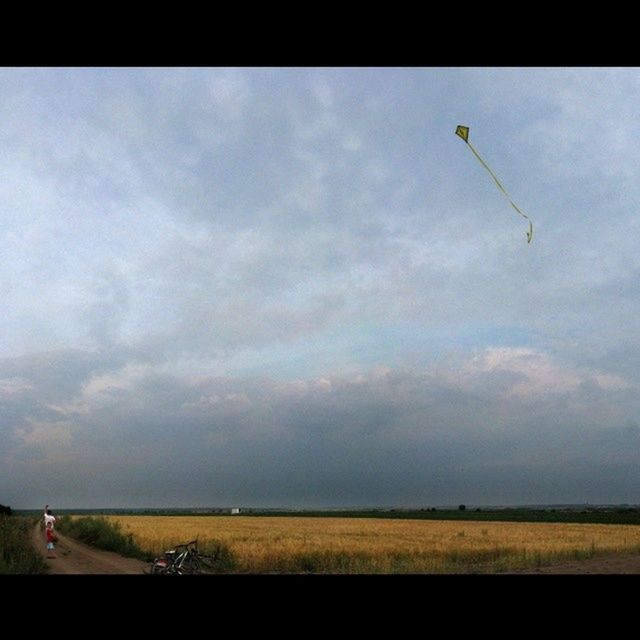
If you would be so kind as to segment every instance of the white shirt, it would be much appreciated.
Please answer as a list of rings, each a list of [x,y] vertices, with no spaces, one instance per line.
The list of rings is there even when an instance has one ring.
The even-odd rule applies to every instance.
[[[55,526],[56,518],[52,515],[48,515],[45,510],[44,517],[45,528],[50,521],[52,530]]]

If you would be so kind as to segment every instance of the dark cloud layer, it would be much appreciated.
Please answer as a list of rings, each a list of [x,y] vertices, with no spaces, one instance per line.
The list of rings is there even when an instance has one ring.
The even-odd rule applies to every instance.
[[[461,501],[481,503],[490,495],[498,502],[577,501],[604,501],[613,482],[620,499],[633,500],[633,477],[625,475],[638,460],[639,427],[620,406],[636,405],[625,381],[565,367],[538,353],[504,349],[483,352],[471,361],[428,371],[377,369],[356,376],[279,381],[272,378],[179,377],[170,373],[159,374],[147,365],[120,367],[115,357],[109,369],[97,355],[92,362],[80,353],[49,353],[49,361],[2,362],[3,466],[12,471],[4,489],[14,501],[34,502],[41,492],[55,494],[61,503],[140,505],[145,504],[219,504],[323,506],[391,504],[422,505]],[[32,478],[29,488],[22,483],[25,477]]]

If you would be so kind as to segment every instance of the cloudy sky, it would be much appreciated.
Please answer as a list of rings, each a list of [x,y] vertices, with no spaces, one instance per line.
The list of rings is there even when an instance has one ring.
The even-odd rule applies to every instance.
[[[637,473],[640,461],[640,224],[639,135],[640,69],[385,68],[3,69],[0,75],[0,502],[16,507],[225,506],[293,507],[591,502],[638,502]],[[526,245],[526,227],[455,132],[457,123],[471,126],[471,140],[535,224],[534,241]]]

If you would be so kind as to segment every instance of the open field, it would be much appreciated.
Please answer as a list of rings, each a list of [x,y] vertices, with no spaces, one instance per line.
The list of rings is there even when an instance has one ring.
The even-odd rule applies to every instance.
[[[123,525],[123,532],[130,532],[141,547],[155,554],[178,543],[197,538],[204,549],[207,541],[219,540],[228,545],[237,558],[237,571],[255,573],[278,572],[346,573],[456,573],[509,571],[537,567],[560,561],[588,558],[601,553],[640,553],[640,527],[629,525],[453,521],[327,517],[323,518],[297,517],[208,516],[107,516]]]

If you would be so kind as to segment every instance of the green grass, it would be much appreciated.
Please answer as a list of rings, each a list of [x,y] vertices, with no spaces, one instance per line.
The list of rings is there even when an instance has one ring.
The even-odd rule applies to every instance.
[[[57,519],[56,529],[67,535],[97,548],[118,553],[124,556],[150,561],[152,558],[135,543],[132,535],[123,533],[121,525],[115,522],[111,522],[102,517],[90,517],[74,518],[70,516],[62,516]]]
[[[29,518],[3,515],[0,519],[0,574],[45,574],[48,570],[46,563],[33,547],[31,536],[35,521]]]

